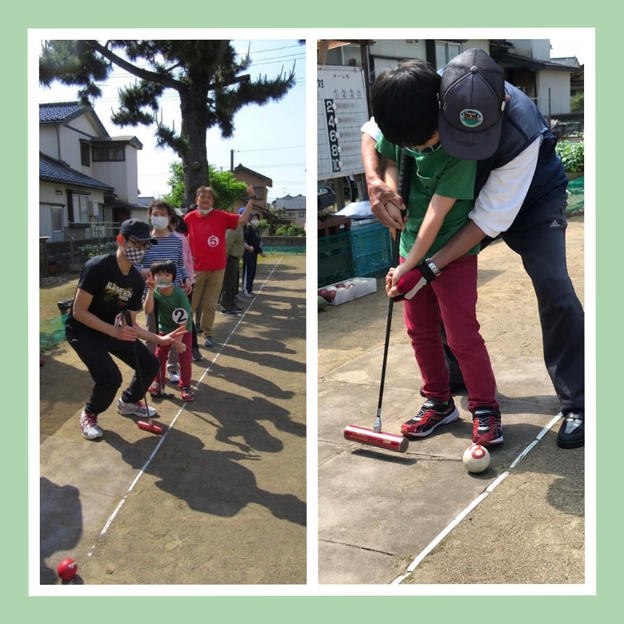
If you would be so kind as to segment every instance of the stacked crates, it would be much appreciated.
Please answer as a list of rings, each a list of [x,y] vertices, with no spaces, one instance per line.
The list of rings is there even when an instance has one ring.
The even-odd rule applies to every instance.
[[[350,228],[327,234],[319,228],[318,235],[318,287],[329,285],[353,277],[380,277],[385,275],[388,269],[392,264],[392,242],[388,229],[377,221],[371,221],[361,224],[351,224]]]
[[[392,263],[392,241],[388,229],[380,223],[376,221],[371,223],[363,224],[351,228],[351,251],[355,276],[365,277],[370,276],[384,276]]]

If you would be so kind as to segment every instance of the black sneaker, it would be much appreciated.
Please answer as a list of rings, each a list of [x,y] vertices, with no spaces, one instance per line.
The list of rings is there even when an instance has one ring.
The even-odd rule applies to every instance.
[[[236,310],[232,309],[224,309],[220,312],[224,315],[232,317],[236,317],[238,316],[238,312]]]
[[[456,421],[459,417],[459,413],[455,406],[452,398],[445,402],[430,399],[425,402],[416,416],[401,425],[401,432],[404,436],[418,438],[428,436],[440,425],[448,424]]]
[[[202,361],[203,360],[203,356],[201,354],[199,350],[199,347],[192,347],[191,351],[192,355],[192,360],[196,362]]]
[[[574,412],[572,411],[565,414],[557,436],[557,446],[567,449],[576,448],[584,446],[584,412]]]

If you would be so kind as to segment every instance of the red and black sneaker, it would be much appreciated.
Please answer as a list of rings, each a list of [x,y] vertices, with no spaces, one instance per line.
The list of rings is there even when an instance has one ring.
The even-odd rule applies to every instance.
[[[473,413],[473,426],[472,439],[473,443],[488,446],[498,445],[503,443],[503,430],[500,411],[496,409],[487,407],[476,408]]]
[[[452,397],[447,402],[443,402],[432,399],[428,399],[423,405],[417,415],[401,425],[401,432],[404,436],[417,438],[429,436],[439,425],[449,424],[455,421],[459,418],[459,413],[455,406]]]
[[[186,386],[182,386],[181,388],[180,386],[180,396],[183,402],[190,402],[194,400],[194,396],[193,395],[190,387]]]

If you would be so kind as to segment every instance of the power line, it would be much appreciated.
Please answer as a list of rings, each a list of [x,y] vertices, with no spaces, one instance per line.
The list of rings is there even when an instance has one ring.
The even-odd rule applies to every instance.
[[[268,148],[249,149],[239,150],[232,150],[236,153],[249,152],[256,152],[273,151],[291,149],[295,149],[304,148],[306,145],[297,145],[293,146],[280,147]]]

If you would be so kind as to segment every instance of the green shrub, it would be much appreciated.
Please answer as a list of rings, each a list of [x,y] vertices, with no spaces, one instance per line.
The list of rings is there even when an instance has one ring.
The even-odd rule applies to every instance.
[[[583,141],[577,142],[563,140],[557,143],[556,148],[557,153],[561,159],[566,172],[584,172],[584,145]]]
[[[276,233],[277,236],[305,236],[305,230],[300,226],[296,224],[290,224],[285,226],[281,226],[277,228]]]

